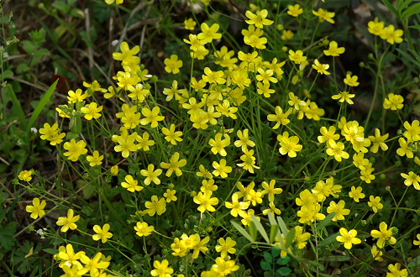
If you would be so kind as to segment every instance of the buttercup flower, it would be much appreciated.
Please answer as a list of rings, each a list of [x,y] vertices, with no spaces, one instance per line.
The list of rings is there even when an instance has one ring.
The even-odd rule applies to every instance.
[[[45,213],[44,209],[46,205],[46,201],[44,200],[43,199],[41,203],[39,199],[40,198],[34,198],[32,202],[33,205],[27,205],[26,207],[26,211],[31,213],[30,217],[34,219],[36,219],[45,215]]]
[[[356,238],[357,234],[357,231],[353,229],[348,231],[348,230],[344,228],[340,228],[339,233],[340,231],[340,236],[337,236],[336,239],[339,242],[343,242],[346,249],[351,249],[353,244],[360,244],[361,242],[362,241],[358,238]]]
[[[74,230],[77,228],[76,222],[80,219],[80,215],[74,216],[74,212],[73,209],[69,209],[66,217],[59,217],[56,223],[58,226],[62,226],[61,228],[61,232],[67,232],[69,229]]]
[[[93,228],[96,234],[92,235],[92,239],[96,241],[100,240],[103,242],[101,243],[106,243],[107,240],[113,236],[114,235],[110,232],[108,232],[110,228],[110,225],[108,224],[104,224],[102,228],[98,225],[95,225]]]

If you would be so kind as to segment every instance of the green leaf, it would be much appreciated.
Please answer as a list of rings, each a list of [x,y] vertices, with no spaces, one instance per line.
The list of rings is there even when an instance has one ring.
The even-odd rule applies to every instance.
[[[285,265],[290,261],[290,257],[288,256],[284,256],[286,257],[280,258],[278,259],[276,263],[279,265]]]
[[[12,222],[10,223],[9,223],[5,226],[0,226],[0,246],[7,252],[12,249],[13,246],[16,240],[17,239],[13,238],[14,235],[16,231],[16,228],[17,222]]]
[[[33,124],[39,115],[42,111],[48,100],[49,100],[53,93],[57,84],[59,79],[57,79],[48,89],[44,95],[42,97],[34,111],[31,116],[29,120],[29,122],[26,128],[26,132],[29,132]]]
[[[331,222],[335,215],[335,212],[330,213],[328,216],[326,216],[324,220],[323,220],[318,224],[316,225],[317,229],[321,229],[328,225]]]
[[[281,217],[282,216],[277,216],[277,220],[280,227],[281,231],[284,235],[286,238],[288,234],[288,230],[285,223]]]
[[[336,242],[336,237],[340,234],[338,233],[335,234],[327,238],[321,242],[319,243],[319,247],[328,245],[334,242]]]
[[[382,0],[382,1],[385,5],[395,16],[399,17],[399,15],[397,11],[393,6],[388,0]]]
[[[277,224],[273,225],[271,225],[270,228],[270,243],[273,243],[275,240],[275,238],[278,232],[279,232],[279,228]]]
[[[280,247],[278,245],[275,245],[273,248],[272,246],[271,253],[273,257],[278,257],[280,255],[281,251]]]
[[[24,129],[25,130],[27,126],[25,115],[21,105],[19,101],[16,96],[14,91],[10,85],[8,85],[4,88],[3,89],[2,93],[6,93],[8,92],[11,97],[14,109],[18,116],[20,120],[22,129]]]
[[[271,211],[269,213],[268,211],[268,216],[270,224],[271,225],[277,225],[277,222],[276,222],[274,217]]]
[[[268,263],[273,264],[273,256],[268,252],[264,252],[263,254],[264,260]]]
[[[82,125],[81,118],[79,117],[74,117],[70,120],[70,124],[69,124],[71,132],[78,135],[80,134],[82,129]]]
[[[237,223],[233,221],[231,221],[231,224],[246,238],[252,243],[256,242],[254,241],[256,240],[253,240],[249,233],[241,226]]]
[[[257,236],[257,230],[255,224],[252,222],[250,222],[248,226],[249,233],[255,243]]]
[[[418,67],[420,68],[420,62],[415,60],[414,58],[409,55],[405,52],[398,48],[396,49],[406,60],[406,62],[410,62],[414,64]],[[414,54],[416,52],[410,52]],[[409,48],[408,50],[410,50]]]
[[[413,15],[419,13],[420,11],[420,3],[416,3],[418,4],[415,4],[406,9],[402,14],[402,20],[406,20]]]
[[[418,268],[420,264],[420,255],[418,256],[411,261],[408,265],[409,268],[414,267]]]
[[[31,67],[38,63],[39,61],[43,56],[50,55],[50,54],[49,50],[45,48],[41,48],[34,53],[33,58],[30,64],[30,68]]]
[[[402,0],[398,0],[397,3],[397,7],[399,12],[400,12],[406,8],[413,0],[405,0],[407,1]]]
[[[289,275],[292,271],[290,268],[286,267],[282,267],[277,270],[277,271],[281,276],[285,276]]]
[[[8,69],[9,70],[5,70],[3,73],[3,78],[6,79],[13,76],[14,75],[13,71]]]
[[[54,1],[52,5],[58,10],[62,12],[63,13],[67,14],[69,12],[70,8],[71,7],[67,4],[63,2]]]
[[[270,242],[269,238],[263,226],[262,225],[257,219],[254,215],[251,215],[252,220],[258,230],[266,241],[267,243],[271,243]]]
[[[43,249],[41,250],[52,255],[54,255],[60,252],[59,251],[58,249],[49,248],[45,248],[47,249]]]
[[[287,235],[286,238],[285,248],[288,249],[291,245],[294,239],[295,235],[295,228],[294,228],[290,230]]]
[[[270,264],[266,262],[262,261],[260,263],[262,269],[268,271],[270,271],[272,269]]]

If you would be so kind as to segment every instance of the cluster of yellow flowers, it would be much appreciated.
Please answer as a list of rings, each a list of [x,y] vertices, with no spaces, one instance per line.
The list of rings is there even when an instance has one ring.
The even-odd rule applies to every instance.
[[[255,148],[259,130],[248,124],[242,127],[227,129],[230,123],[242,118],[248,110],[246,104],[251,95],[246,91],[253,87],[256,96],[271,109],[266,117],[277,136],[276,147],[282,158],[297,158],[310,142],[317,145],[327,161],[339,163],[349,159],[360,174],[361,183],[371,183],[375,178],[373,163],[364,155],[388,150],[388,133],[382,134],[378,127],[370,137],[358,121],[348,121],[343,115],[332,125],[318,123],[326,112],[310,99],[310,90],[304,90],[305,97],[286,88],[284,105],[272,105],[266,100],[276,93],[275,89],[286,75],[283,69],[286,63],[296,72],[287,83],[297,84],[306,70],[316,71],[316,78],[321,75],[330,76],[329,64],[320,63],[321,56],[314,60],[310,68],[307,49],[283,49],[286,60],[281,62],[276,58],[264,60],[260,50],[266,49],[268,41],[264,34],[264,27],[273,25],[274,21],[267,18],[268,10],[251,9],[245,13],[247,26],[241,33],[245,44],[253,49],[247,54],[245,50],[236,52],[224,46],[217,50],[213,42],[222,38],[218,24],[201,23],[198,34],[190,34],[183,40],[189,47],[192,60],[203,60],[212,53],[215,60],[206,64],[199,76],[191,76],[189,89],[179,87],[178,81],[174,80],[162,92],[166,101],[177,106],[189,122],[179,124],[164,116],[169,108],[158,103],[152,88],[155,79],[140,63],[139,46],[131,48],[125,41],[120,44],[120,52],[113,53],[113,58],[121,63],[122,69],[113,77],[118,87],[101,88],[97,81],[83,84],[86,90],[68,91],[68,104],[56,108],[60,118],[73,120],[81,117],[102,127],[101,117],[104,108],[89,98],[96,92],[101,92],[106,99],[114,98],[121,101],[120,109],[115,115],[120,125],[117,134],[108,134],[115,145],[113,151],[131,163],[154,147],[163,152],[163,161],[141,163],[138,171],[125,175],[120,185],[136,198],[150,188],[156,189],[143,201],[145,209],[135,212],[136,224],[131,230],[139,237],[146,237],[156,232],[155,227],[144,221],[143,216],[158,217],[166,213],[167,204],[177,200],[177,190],[171,183],[164,192],[161,178],[175,178],[196,172],[202,184],[198,191],[187,191],[201,214],[214,213],[224,207],[233,218],[239,218],[243,226],[250,226],[254,217],[260,221],[256,208],[260,205],[262,215],[275,214],[280,215],[281,211],[275,202],[276,196],[283,193],[283,189],[276,186],[276,180],[262,181],[259,188],[253,180],[245,187],[238,178],[232,191],[221,201],[218,183],[238,172],[254,174],[260,169]],[[305,228],[333,213],[332,222],[344,221],[351,212],[344,199],[339,199],[343,189],[333,178],[323,174],[324,166],[318,179],[311,184],[309,189],[299,188],[298,195],[294,200],[297,206],[296,217],[301,226],[294,226],[293,244],[299,249],[305,248],[312,234],[305,232]],[[91,276],[105,277],[111,259],[99,252],[91,259],[82,251],[75,253],[71,244],[61,246],[55,258],[67,276],[80,276],[89,272]],[[226,276],[240,268],[229,254],[234,255],[236,242],[230,237],[220,237],[214,251],[221,253],[209,270],[201,273],[201,277]],[[183,233],[180,238],[175,238],[170,246],[173,256],[182,257],[189,255],[194,259],[207,252],[210,237],[200,233],[189,234]],[[73,162],[85,162],[80,157],[90,152],[86,159],[90,167],[101,166],[104,156],[83,138],[79,140],[72,138],[63,145],[65,158]],[[399,140],[398,155],[413,158],[420,139],[420,122],[415,120],[411,123],[404,121],[405,130]],[[378,230],[371,230],[370,235],[378,241],[371,249],[372,258],[381,261],[385,244],[395,245],[396,228],[381,222]],[[197,131],[197,137],[190,137],[208,149],[211,168],[191,161],[181,146],[191,130]],[[387,27],[376,18],[368,24],[368,31],[391,44],[402,42],[402,30],[396,30],[392,24]],[[358,76],[348,73],[343,80],[345,89],[332,96],[341,106],[354,104],[352,91],[359,85]],[[52,126],[46,122],[40,132],[42,139],[58,147],[66,136],[55,122]],[[316,140],[310,141],[292,124],[305,119],[316,121],[320,129]],[[336,240],[349,249],[361,243],[357,229],[340,228]],[[61,227],[61,232],[76,230],[79,217],[69,208],[67,216],[59,217],[56,224]],[[109,223],[94,225],[92,239],[105,243],[113,237]],[[152,276],[171,276],[174,271],[166,259],[153,261]],[[45,215],[46,202],[34,197],[32,204],[25,207],[34,220]],[[183,63],[176,54],[164,59],[165,71],[170,74],[180,74]],[[397,112],[403,108],[403,96],[391,94],[384,100],[383,107]],[[335,41],[329,41],[323,54],[334,59],[346,51]],[[420,190],[420,176],[411,171],[401,174],[405,185]],[[311,12],[321,23],[325,21],[334,24],[335,13],[320,8]],[[356,203],[365,198],[362,186],[351,186],[348,196]],[[370,195],[367,204],[376,215],[383,207],[381,197]],[[300,19],[303,9],[298,4],[288,6],[286,14]],[[403,276],[408,272],[397,263],[388,267],[391,273]],[[290,30],[283,30],[283,24],[276,27],[283,32],[281,39],[287,42],[295,34]],[[277,237],[275,243],[281,247],[281,257],[292,254],[291,248],[284,249],[285,236],[282,244]],[[32,171],[21,171],[19,180],[29,183],[32,179]],[[195,31],[196,21],[189,19],[184,22],[186,30]],[[108,170],[114,176],[120,174],[117,165]],[[415,157],[414,162],[420,165],[420,159]],[[237,160],[233,162],[230,157],[237,155]],[[181,129],[185,126],[193,126],[189,129]],[[108,5],[115,1],[105,0]],[[124,1],[116,0],[117,6]]]

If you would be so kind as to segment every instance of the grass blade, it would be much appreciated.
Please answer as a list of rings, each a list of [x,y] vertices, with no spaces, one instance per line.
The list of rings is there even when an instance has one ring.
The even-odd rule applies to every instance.
[[[270,243],[269,237],[268,236],[263,226],[262,225],[257,219],[254,215],[251,215],[252,220],[254,223],[256,227],[268,244],[269,243]]]
[[[254,241],[256,240],[253,240],[249,233],[241,226],[237,223],[233,221],[231,221],[231,224],[246,238],[252,243],[256,242]]]
[[[27,124],[26,129],[26,131],[29,132],[34,122],[37,118],[45,106],[48,101],[51,97],[54,91],[59,80],[58,78],[48,89],[39,102],[29,120],[28,126]]]
[[[27,126],[27,124],[24,112],[20,103],[16,96],[14,91],[12,87],[9,85],[2,89],[4,90],[3,92],[4,94],[4,91],[9,92],[10,95],[12,100],[13,105],[16,110],[18,116],[20,120],[22,129],[25,130],[26,130]]]

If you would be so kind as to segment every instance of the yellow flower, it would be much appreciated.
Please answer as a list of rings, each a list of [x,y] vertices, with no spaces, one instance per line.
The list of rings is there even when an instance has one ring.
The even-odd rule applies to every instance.
[[[343,103],[345,100],[349,105],[354,104],[354,102],[350,99],[355,97],[355,94],[350,94],[350,93],[346,91],[343,91],[336,95],[333,95],[331,98],[335,100],[339,100],[340,103]]]
[[[224,74],[223,71],[217,71],[213,72],[209,67],[205,67],[204,70],[205,75],[202,75],[202,79],[206,82],[212,84],[223,84],[227,81],[223,78]]]
[[[412,171],[411,170],[408,174],[402,173],[401,174],[402,177],[406,179],[404,182],[404,183],[406,186],[410,186],[413,185],[416,190],[420,190],[420,183],[419,185],[420,180],[420,176],[419,176]]]
[[[122,42],[120,46],[121,53],[115,52],[113,54],[113,59],[116,60],[121,61],[129,59],[134,56],[140,51],[140,47],[138,46],[133,47],[131,50],[130,50],[127,42]]]
[[[214,212],[216,208],[212,207],[216,205],[220,202],[219,201],[216,197],[211,198],[212,194],[212,191],[208,190],[207,190],[203,192],[200,191],[193,199],[194,202],[199,205],[198,210],[199,211],[203,214],[206,210],[210,212]]]
[[[90,272],[90,276],[99,276],[99,270],[103,270],[109,266],[110,262],[102,260],[103,255],[100,251],[93,257],[95,258],[91,259],[87,256],[85,254],[81,255],[80,260],[85,264],[84,268],[79,271],[78,270],[78,274],[83,275],[87,273],[88,271]]]
[[[179,142],[181,142],[183,139],[181,137],[183,133],[180,131],[175,131],[175,124],[171,124],[170,128],[168,129],[164,127],[161,131],[165,135],[165,139],[173,145],[176,145],[177,140]]]
[[[288,154],[289,157],[292,158],[297,156],[296,152],[298,152],[302,150],[302,145],[298,144],[299,143],[299,139],[297,136],[293,136],[289,137],[289,133],[286,131],[282,134],[284,135],[279,135],[278,134],[277,139],[280,143],[280,147],[281,146],[279,150],[280,154],[284,155]]]
[[[380,135],[380,131],[377,127],[375,130],[375,136],[370,136],[368,137],[371,141],[373,145],[372,146],[370,150],[373,153],[377,153],[379,149],[379,147],[383,150],[381,151],[386,151],[388,148],[388,146],[383,142],[388,138],[389,134],[386,134],[383,136]]]
[[[241,147],[242,151],[244,152],[247,148],[247,146],[254,147],[255,145],[255,143],[251,140],[249,138],[249,130],[247,129],[246,128],[243,132],[240,130],[237,131],[237,135],[239,139],[234,142],[234,145],[237,147]]]
[[[291,114],[292,110],[290,107],[285,114],[280,106],[276,106],[275,110],[275,114],[270,114],[267,116],[267,120],[271,121],[275,121],[276,123],[272,128],[272,129],[276,129],[280,127],[280,125],[287,125],[290,121],[287,117]]]
[[[104,0],[106,4],[110,5],[114,3],[114,1],[117,5],[121,5],[122,4],[124,0]]]
[[[193,34],[189,34],[189,40],[185,39],[183,41],[188,44],[190,44],[190,49],[195,52],[200,51],[204,51],[206,50],[204,46],[204,42],[202,40],[198,39],[197,35]]]
[[[226,240],[224,238],[220,238],[218,241],[219,244],[215,246],[216,253],[217,252],[221,252],[221,257],[224,258],[226,257],[228,253],[233,254],[237,253],[236,252],[236,250],[234,247],[236,244],[236,242],[229,237],[227,237]]]
[[[404,137],[406,137],[408,142],[414,142],[420,140],[420,131],[419,122],[418,120],[414,120],[411,126],[406,120],[403,125],[405,127],[406,131],[403,133]]]
[[[167,189],[165,193],[162,195],[166,198],[166,202],[169,203],[173,201],[177,201],[177,197],[175,196],[176,192],[176,190]]]
[[[376,213],[383,208],[383,204],[380,203],[381,198],[378,196],[375,197],[371,195],[368,202],[369,207],[371,207],[374,212],[375,213]],[[382,248],[381,246],[380,248]]]
[[[93,153],[93,156],[88,155],[86,158],[87,161],[91,163],[88,164],[92,167],[96,166],[97,165],[101,165],[104,157],[103,155],[99,156],[99,152],[95,150]]]
[[[217,276],[225,276],[229,275],[233,272],[239,270],[239,266],[235,264],[235,261],[231,260],[224,260],[223,258],[219,257],[215,259],[215,264],[212,265],[209,275],[205,276],[203,274],[203,277]]]
[[[246,17],[250,19],[245,21],[247,22],[246,23],[251,25],[255,25],[255,27],[262,29],[263,27],[263,25],[270,25],[274,23],[274,21],[266,19],[268,12],[266,9],[263,9],[255,14],[250,11],[246,11]]]
[[[413,150],[412,148],[408,146],[408,144],[404,138],[399,138],[398,143],[399,141],[400,148],[398,148],[396,153],[400,156],[403,157],[401,156],[407,155],[408,158],[413,158]]]
[[[404,269],[400,270],[401,268],[401,264],[399,263],[394,264],[396,265],[389,264],[387,269],[391,271],[389,273],[388,271],[386,277],[406,277],[408,276],[408,272],[407,269]]]
[[[267,38],[263,37],[259,37],[255,35],[250,35],[252,36],[245,36],[244,39],[244,43],[254,48],[260,49],[264,49],[266,48],[265,44],[267,43]]]
[[[134,179],[131,175],[126,175],[125,178],[125,182],[122,182],[121,185],[122,187],[127,189],[128,191],[132,192],[144,190],[142,189],[145,187],[138,185],[138,181]]]
[[[289,59],[294,62],[294,63],[298,65],[306,61],[307,59],[307,57],[305,56],[303,56],[303,52],[301,50],[297,50],[295,53],[293,50],[289,50]]]
[[[332,40],[329,44],[329,49],[323,51],[326,56],[339,56],[339,55],[344,53],[345,52],[345,48],[343,47],[338,47],[338,46],[337,42],[333,41]]]
[[[313,9],[312,13],[317,16],[318,16],[319,20],[321,23],[325,21],[329,22],[329,23],[333,24],[336,22],[332,19],[335,15],[336,14],[332,12],[328,12],[328,11],[321,8],[319,8],[318,11],[314,11]]]
[[[148,215],[152,217],[153,216],[156,214],[159,216],[166,212],[166,201],[163,197],[159,199],[156,195],[154,195],[151,197],[151,201],[146,201],[145,203],[145,207],[147,208],[144,212],[148,214]]]
[[[396,239],[392,236],[394,227],[387,229],[387,225],[385,222],[381,222],[379,226],[379,231],[377,230],[372,230],[371,232],[371,236],[374,238],[378,239],[377,244],[378,247],[382,249],[383,247],[384,249],[385,242],[389,242],[390,244],[394,244],[396,243]]]
[[[54,146],[54,145],[59,144],[62,142],[66,134],[64,133],[58,133],[62,130],[58,129],[58,125],[59,124],[55,123],[51,126],[47,123],[45,123],[43,127],[39,131],[40,135],[41,134],[40,138],[43,140],[47,140],[51,142],[49,143]]]
[[[69,230],[67,229],[75,230],[77,227],[76,222],[80,219],[80,215],[74,216],[74,211],[71,209],[69,209],[66,217],[59,217],[56,223],[58,226],[62,226],[61,228],[61,232],[66,232]]]
[[[69,90],[68,93],[68,103],[71,104],[81,102],[87,97],[87,94],[82,92],[82,90],[81,89],[77,89],[75,93],[73,90]]]
[[[27,205],[26,207],[26,211],[31,213],[30,217],[34,219],[36,219],[45,215],[45,213],[44,209],[46,205],[46,201],[44,200],[43,199],[41,203],[39,199],[40,198],[34,198],[32,202],[33,206],[31,205]]]
[[[232,203],[228,202],[225,202],[225,206],[226,208],[231,209],[230,213],[233,217],[237,217],[240,212],[244,210],[248,209],[248,208],[250,204],[249,202],[239,202],[239,195],[238,193],[234,193],[232,196]]]
[[[288,5],[288,9],[287,13],[292,16],[294,17],[298,17],[299,15],[303,13],[303,9],[297,4],[293,5]]]
[[[87,153],[86,144],[83,140],[76,142],[75,139],[73,139],[69,142],[64,143],[64,149],[68,150],[68,152],[66,152],[65,151],[64,156],[68,156],[68,159],[74,162],[76,162],[79,158],[80,156],[85,154]]]
[[[230,139],[229,135],[225,134],[224,137],[223,141],[222,138],[222,133],[217,133],[214,139],[210,139],[209,141],[209,145],[212,146],[211,150],[215,156],[216,155],[219,153],[222,156],[226,156],[227,154],[226,150],[224,148],[230,145]]]
[[[400,37],[403,35],[403,31],[399,29],[397,30],[396,31],[393,25],[389,25],[381,30],[380,35],[381,39],[385,40],[392,45],[395,43],[400,43],[404,40]]]
[[[144,180],[144,184],[148,186],[152,181],[157,185],[159,185],[161,182],[158,176],[161,175],[162,171],[161,169],[156,169],[156,171],[154,171],[154,166],[153,164],[149,164],[147,170],[144,169],[140,171],[141,175],[147,178]]]
[[[108,232],[110,228],[110,225],[108,224],[104,224],[102,228],[98,225],[94,225],[93,229],[96,234],[92,235],[92,239],[96,241],[100,240],[101,238],[102,243],[107,243],[105,242],[113,236],[114,235],[110,232]]]
[[[349,197],[351,197],[355,202],[359,202],[359,199],[363,199],[365,196],[364,192],[363,194],[362,191],[362,187],[357,187],[356,189],[353,185],[351,188],[351,191],[349,193]]]
[[[383,252],[382,251],[378,251],[377,247],[375,244],[371,249],[371,253],[374,259],[378,261],[383,261],[383,258],[381,257],[383,254]]]
[[[346,249],[351,249],[353,244],[360,244],[361,242],[362,241],[358,238],[356,238],[357,234],[357,231],[353,229],[348,231],[346,228],[340,228],[340,230],[339,231],[341,236],[337,236],[336,239],[339,242],[343,242]]]
[[[218,33],[217,32],[219,28],[219,25],[216,23],[214,23],[210,28],[206,23],[202,23],[201,26],[201,30],[202,32],[197,35],[198,39],[202,40],[205,43],[210,43],[214,40],[216,39],[220,39],[222,36],[222,34]]]
[[[335,159],[339,162],[341,162],[343,157],[343,159],[347,159],[349,158],[349,154],[348,153],[344,151],[345,146],[344,145],[342,142],[337,142],[339,143],[334,143],[329,145],[329,147],[326,151],[326,153],[330,156],[334,156]]]
[[[104,107],[100,106],[98,107],[96,102],[93,102],[88,105],[84,107],[81,108],[81,112],[85,114],[85,119],[90,120],[94,119],[98,119],[101,115],[100,111],[101,112],[103,108]]]
[[[161,162],[160,165],[162,168],[167,169],[166,176],[169,177],[171,176],[174,171],[175,171],[176,176],[178,177],[182,175],[182,172],[180,168],[181,167],[185,166],[187,163],[186,159],[183,159],[179,160],[180,154],[177,152],[175,152],[171,157],[169,161],[169,163]]]
[[[287,40],[291,40],[293,38],[294,34],[291,30],[284,30],[281,36],[281,39],[286,41]]]
[[[281,194],[283,191],[283,189],[279,188],[275,188],[275,183],[276,181],[274,179],[270,181],[270,183],[269,185],[266,181],[262,182],[262,187],[265,189],[262,191],[262,195],[268,195],[269,201],[272,202],[274,201],[274,198],[276,194]]]
[[[359,77],[355,75],[353,76],[349,75],[351,74],[346,74],[346,78],[344,79],[344,83],[351,87],[357,87],[359,84],[359,82],[357,82],[358,78]]]
[[[150,135],[146,132],[144,132],[142,136],[135,134],[135,133],[131,135],[136,135],[136,140],[138,141],[138,145],[136,146],[138,150],[148,151],[150,150],[150,146],[153,146],[155,143],[155,141],[151,140],[149,140]],[[134,150],[129,150],[132,151]]]
[[[351,210],[343,208],[345,207],[345,202],[342,200],[340,200],[337,204],[333,201],[331,201],[329,207],[327,208],[327,212],[330,213],[334,212],[335,214],[332,220],[332,221],[343,220],[345,219],[344,216],[349,214]]]
[[[298,249],[302,249],[306,246],[307,242],[307,241],[311,236],[311,234],[307,232],[302,232],[305,230],[300,226],[296,226],[295,229],[295,235],[293,241],[296,245],[297,245]]]
[[[314,64],[311,66],[319,73],[325,75],[330,75],[330,73],[326,70],[329,68],[329,64],[320,64],[318,60],[319,59],[315,59]]]
[[[136,226],[134,228],[135,232],[136,230],[136,235],[140,236],[138,237],[148,236],[154,231],[154,227],[152,226],[147,226],[149,225],[145,222],[137,222]]]
[[[160,262],[156,260],[154,261],[153,265],[155,269],[152,270],[151,273],[152,276],[165,277],[170,277],[174,270],[170,267],[169,268],[169,263],[166,259],[161,262]]]
[[[158,125],[158,121],[162,121],[165,117],[163,116],[159,116],[160,110],[160,108],[158,107],[154,107],[151,111],[149,108],[145,107],[141,111],[145,118],[141,119],[140,123],[143,125],[151,124],[151,128],[156,128]]]
[[[19,180],[23,181],[28,182],[32,180],[32,171],[30,170],[31,171],[25,170],[23,170],[19,173],[18,178]]]
[[[194,30],[194,28],[196,24],[196,23],[192,18],[188,18],[190,19],[184,21],[184,23],[185,29],[190,30]]]
[[[183,62],[180,60],[178,60],[178,56],[176,55],[171,55],[170,59],[166,58],[164,61],[165,66],[165,70],[166,72],[176,74],[180,72],[179,67],[180,69],[183,65]]]
[[[340,136],[339,134],[335,134],[336,130],[337,129],[333,126],[330,126],[328,130],[325,126],[324,126],[320,128],[320,132],[322,136],[318,136],[317,138],[320,143],[325,143],[325,142],[329,145],[334,144],[336,140],[337,140],[341,137]]]
[[[134,142],[138,136],[136,132],[130,135],[126,132],[127,135],[116,136],[115,141],[115,142],[119,144],[115,146],[114,149],[115,152],[122,152],[122,156],[125,158],[129,157],[130,151],[133,152],[138,150],[138,147]]]
[[[382,31],[384,27],[384,22],[379,22],[379,20],[376,16],[374,20],[375,21],[372,21],[368,22],[368,31],[372,34],[378,36],[380,36]]]
[[[403,98],[401,95],[395,95],[392,93],[391,92],[388,96],[388,98],[385,98],[383,105],[384,108],[393,110],[402,109],[404,105],[403,104],[404,99]]]
[[[232,167],[228,166],[226,166],[226,161],[225,159],[221,159],[220,161],[220,165],[218,162],[214,161],[213,161],[212,165],[215,170],[211,173],[216,177],[220,175],[221,178],[226,178],[231,171],[232,171]]]

